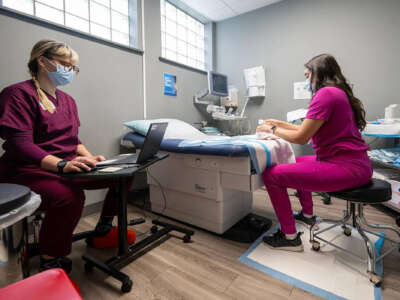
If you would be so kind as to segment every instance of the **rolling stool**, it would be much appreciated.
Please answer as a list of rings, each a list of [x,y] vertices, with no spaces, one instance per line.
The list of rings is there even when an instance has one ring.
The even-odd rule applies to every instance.
[[[82,300],[81,296],[76,288],[63,269],[58,269],[53,269],[44,271],[28,278],[17,282],[0,289],[0,299],[4,299],[23,300],[27,299],[34,300],[51,300],[55,299],[64,300]]]
[[[322,219],[311,226],[310,231],[310,242],[314,251],[319,251],[320,247],[320,240],[334,247],[343,251],[364,262],[365,260],[351,252],[336,245],[320,237],[319,235],[337,226],[342,226],[345,236],[351,236],[351,228],[346,226],[346,222],[351,219],[353,227],[355,227],[365,242],[368,256],[367,261],[368,266],[367,271],[370,281],[379,287],[384,279],[375,273],[375,264],[394,250],[400,248],[400,230],[389,225],[377,224],[369,224],[364,216],[363,209],[364,205],[382,203],[390,200],[392,195],[391,184],[385,181],[373,178],[368,184],[364,186],[346,190],[327,193],[331,196],[347,201],[347,208],[343,211],[344,215],[342,220],[334,220]],[[395,245],[377,258],[374,244],[367,236],[365,232],[369,233],[390,241]],[[386,229],[394,231],[399,236],[399,240],[395,241],[389,238],[381,236],[377,233],[362,228],[362,225],[376,229]],[[332,225],[326,228],[316,231],[313,230],[314,225],[323,223],[331,223]]]
[[[31,198],[31,192],[29,188],[21,185],[2,183],[0,185],[0,228],[3,229],[2,235],[3,241],[7,249],[8,253],[18,253],[22,246],[23,240],[23,234],[22,223],[19,221],[24,218],[25,214],[31,214],[30,210],[24,214],[18,213],[17,210],[23,208]],[[3,224],[6,215],[8,215],[7,219],[12,219],[11,223],[5,222],[9,224]],[[38,200],[38,204],[34,206],[33,210],[40,204],[40,200]]]
[[[0,186],[0,229],[3,229],[2,236],[3,234],[3,242],[8,254],[17,254],[18,258],[18,261],[21,261],[21,255],[25,240],[25,234],[27,226],[27,217],[31,215],[40,205],[41,201],[40,196],[30,191],[30,189],[24,186],[15,184],[1,183]]]

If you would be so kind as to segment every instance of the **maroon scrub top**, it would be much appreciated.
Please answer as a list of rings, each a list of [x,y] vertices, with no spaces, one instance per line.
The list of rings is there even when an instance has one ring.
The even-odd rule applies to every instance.
[[[10,168],[15,170],[29,168],[36,169],[40,168],[40,162],[45,156],[50,154],[66,160],[70,160],[77,156],[77,146],[81,143],[78,137],[78,131],[80,124],[76,103],[72,97],[60,90],[56,89],[56,99],[47,93],[48,99],[55,105],[55,112],[52,114],[43,108],[40,102],[36,89],[32,80],[28,80],[23,82],[17,83],[6,88],[0,93],[0,137],[5,140],[3,147],[5,151],[4,155],[0,158],[0,174],[5,175],[1,170],[5,167]],[[10,142],[14,136],[19,134],[24,135],[29,138],[23,139],[26,147],[16,147],[14,143]],[[20,160],[25,155],[30,159]]]

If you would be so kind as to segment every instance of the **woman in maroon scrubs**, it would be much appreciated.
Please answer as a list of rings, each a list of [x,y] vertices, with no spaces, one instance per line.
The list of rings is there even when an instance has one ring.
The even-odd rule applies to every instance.
[[[69,272],[71,268],[71,262],[66,256],[71,252],[72,234],[81,216],[85,200],[84,189],[95,189],[111,187],[112,183],[105,181],[69,180],[61,178],[60,173],[81,172],[87,171],[98,162],[104,160],[104,156],[93,156],[78,138],[78,129],[80,125],[76,104],[73,98],[56,87],[70,83],[79,69],[76,64],[78,60],[78,54],[65,44],[50,40],[42,40],[34,45],[28,65],[31,79],[5,88],[0,94],[0,137],[5,140],[3,147],[5,153],[0,159],[0,182],[14,183],[28,186],[35,192],[41,195],[42,202],[39,209],[46,212],[39,237],[42,270],[60,266]],[[110,189],[105,200],[101,217],[96,229],[99,235],[105,235],[111,227],[112,219],[116,213]]]

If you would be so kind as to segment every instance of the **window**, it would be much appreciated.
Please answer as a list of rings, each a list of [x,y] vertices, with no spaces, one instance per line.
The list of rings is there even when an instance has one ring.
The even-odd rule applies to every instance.
[[[130,24],[136,16],[129,15],[131,5],[137,1],[127,0],[2,0],[0,2],[5,7],[25,13],[36,17],[42,19],[96,36],[108,40],[124,45],[134,47],[133,35]]]
[[[161,34],[162,56],[167,59],[175,61],[198,69],[205,70],[205,41],[204,34],[205,28],[204,24],[168,2],[164,0],[160,0],[161,8]]]

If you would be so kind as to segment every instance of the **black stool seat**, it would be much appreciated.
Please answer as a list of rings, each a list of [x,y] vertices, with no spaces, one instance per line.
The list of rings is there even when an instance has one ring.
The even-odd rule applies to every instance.
[[[372,178],[370,182],[366,185],[359,187],[341,191],[329,192],[328,194],[332,196],[337,198],[354,202],[365,203],[380,203],[388,201],[392,198],[392,191],[390,183],[386,181],[378,179]]]
[[[30,198],[30,189],[24,186],[13,184],[0,184],[0,215],[8,213],[14,209],[20,207],[26,203]]]

